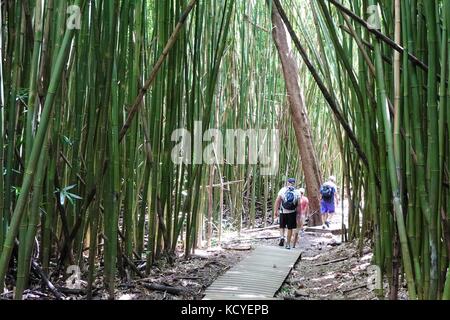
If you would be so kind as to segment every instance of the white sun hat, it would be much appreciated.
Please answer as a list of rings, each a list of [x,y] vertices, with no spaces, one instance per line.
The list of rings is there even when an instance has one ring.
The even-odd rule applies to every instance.
[[[335,182],[336,182],[336,177],[334,176],[330,176],[329,179],[330,181]]]

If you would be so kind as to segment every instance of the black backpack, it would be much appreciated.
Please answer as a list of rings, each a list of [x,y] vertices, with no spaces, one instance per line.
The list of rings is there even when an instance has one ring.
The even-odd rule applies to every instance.
[[[325,184],[321,187],[320,192],[322,196],[322,199],[328,202],[332,201],[333,200],[334,192],[333,188],[330,186]]]
[[[282,206],[284,209],[292,211],[292,210],[296,210],[296,209],[298,205],[298,196],[296,192],[294,187],[289,187],[285,193],[282,200]]]

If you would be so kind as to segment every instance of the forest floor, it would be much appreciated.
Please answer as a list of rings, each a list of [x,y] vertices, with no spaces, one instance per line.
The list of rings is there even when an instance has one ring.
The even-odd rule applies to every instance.
[[[317,230],[306,229],[300,239],[300,243],[294,250],[300,250],[302,256],[277,294],[277,298],[289,300],[367,300],[378,299],[371,288],[370,279],[374,277],[375,272],[371,264],[373,255],[368,242],[361,245],[355,242],[343,243],[339,232],[329,232],[320,228]],[[115,299],[120,300],[201,300],[205,291],[217,278],[242,260],[258,245],[278,246],[279,230],[275,225],[268,228],[261,228],[254,230],[243,230],[240,235],[229,232],[224,234],[221,247],[199,250],[187,260],[180,252],[171,265],[162,259],[151,270],[150,275],[139,278],[136,274],[128,280],[118,280]],[[84,272],[81,273],[81,290],[69,290],[63,276],[54,284],[64,295],[65,300],[81,300],[86,298],[86,285]],[[33,289],[25,291],[24,298],[29,300],[46,299],[54,299],[53,295],[40,288],[39,281],[34,281],[35,285]],[[109,299],[103,284],[101,267],[94,285],[93,300]],[[341,229],[342,215],[338,211],[333,218],[330,229],[334,231]],[[404,288],[400,288],[399,299],[407,299]],[[7,294],[3,294],[1,298],[12,298],[12,290]],[[145,264],[138,267],[143,272]],[[262,221],[256,225],[263,226]],[[280,250],[287,250],[281,246]]]
[[[294,250],[302,251],[302,257],[296,265],[277,294],[277,298],[289,300],[373,300],[378,298],[372,288],[370,280],[374,279],[375,271],[372,266],[373,254],[369,243],[359,244],[355,242],[343,243],[339,232],[306,230],[300,238],[300,243]],[[223,239],[222,246],[206,250],[197,250],[195,255],[188,260],[179,257],[172,267],[163,266],[153,268],[150,278],[134,281],[130,287],[123,287],[117,293],[117,299],[159,300],[170,299],[198,300],[203,298],[204,292],[217,278],[243,259],[258,245],[278,246],[279,231],[276,226],[252,230],[243,230],[239,238],[238,233],[225,233]],[[337,231],[341,230],[342,220],[347,218],[339,209],[332,219],[330,230]],[[175,288],[173,293],[150,290],[148,284],[155,284]],[[400,288],[399,299],[407,299],[404,288]],[[259,220],[257,226],[261,227],[263,223]],[[385,293],[388,286],[384,283]]]
[[[373,254],[369,241],[363,243],[353,242],[342,242],[342,234],[311,232],[305,232],[297,249],[302,252],[302,259],[295,265],[288,278],[278,293],[276,297],[289,300],[379,300],[373,289],[375,285],[376,271],[372,264]],[[347,226],[347,204],[345,203],[344,215],[339,207],[331,220],[330,230],[341,231],[342,218]],[[406,287],[406,281],[399,291],[399,299],[407,300]],[[383,284],[384,298],[387,298],[388,286],[386,280]]]

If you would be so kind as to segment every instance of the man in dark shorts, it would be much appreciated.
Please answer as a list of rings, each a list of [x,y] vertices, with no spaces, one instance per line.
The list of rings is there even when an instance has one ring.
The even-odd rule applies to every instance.
[[[297,229],[297,207],[299,203],[300,196],[299,191],[295,189],[296,180],[290,177],[286,186],[279,191],[278,196],[275,202],[274,213],[276,219],[279,215],[280,227],[280,241],[279,246],[284,246],[285,242],[285,229],[288,229],[286,245],[286,249],[291,249],[291,242],[293,230]]]

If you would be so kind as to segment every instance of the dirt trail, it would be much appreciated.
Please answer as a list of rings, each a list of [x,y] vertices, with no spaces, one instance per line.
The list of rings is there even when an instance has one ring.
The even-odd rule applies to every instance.
[[[371,264],[372,254],[371,250],[367,247],[363,250],[363,255],[359,257],[359,251],[355,243],[349,243],[336,246],[337,243],[332,241],[333,239],[316,236],[312,234],[306,234],[300,247],[303,252],[301,261],[295,266],[285,284],[280,291],[278,297],[287,299],[312,300],[366,300],[377,299],[374,293],[368,286],[371,274],[375,274],[371,271]]]
[[[348,227],[348,219],[347,212],[348,205],[345,200],[343,209],[341,205],[336,208],[336,212],[330,219],[330,227],[325,229],[319,227],[319,232],[305,232],[300,240],[300,244],[297,250],[303,251],[301,261],[295,266],[286,282],[279,292],[278,297],[286,299],[311,300],[367,300],[376,299],[375,292],[371,290],[370,279],[375,273],[372,266],[373,253],[367,242],[360,251],[356,243],[342,243],[342,221]],[[334,232],[325,232],[329,230]]]
[[[354,299],[363,300],[376,299],[374,292],[367,287],[369,278],[375,274],[371,269],[372,252],[368,244],[364,246],[361,257],[356,243],[342,243],[342,236],[337,232],[332,233],[320,228],[319,232],[304,232],[300,238],[300,243],[294,250],[302,251],[302,258],[294,268],[276,297],[283,299],[315,300],[334,299]],[[185,286],[192,294],[185,295],[173,295],[145,290],[144,294],[138,292],[143,287],[135,288],[135,299],[201,299],[205,290],[214,280],[248,255],[249,251],[259,245],[278,246],[279,234],[279,229],[275,225],[273,228],[259,231],[245,230],[239,235],[235,233],[224,234],[221,248],[216,248],[208,250],[198,250],[194,259],[187,261],[179,260],[173,268],[163,272],[155,270],[152,282],[166,284],[172,286]],[[331,220],[330,230],[339,231],[342,225],[342,218],[346,223],[347,217],[344,210],[344,217],[340,207]],[[188,277],[192,279],[183,279],[183,275]],[[283,246],[279,250],[287,250]]]
[[[368,242],[364,243],[361,251],[357,243],[343,243],[341,234],[342,220],[347,226],[347,217],[346,213],[347,203],[344,203],[344,215],[342,215],[342,207],[338,208],[336,213],[331,219],[330,229],[320,229],[315,232],[304,232],[300,238],[300,243],[294,250],[302,251],[302,258],[293,269],[290,275],[278,294],[278,298],[290,300],[367,300],[378,299],[373,290],[375,275],[375,269],[372,265],[373,254]],[[271,229],[250,234],[259,240],[231,241],[230,245],[253,246],[260,244],[278,246],[279,229]],[[406,293],[402,289],[398,298],[406,300]],[[387,286],[385,282],[383,291],[387,293]],[[260,238],[267,238],[266,241]]]
[[[277,295],[278,298],[290,300],[369,300],[378,299],[372,289],[373,285],[370,280],[375,278],[375,271],[372,265],[373,254],[368,242],[364,243],[361,251],[357,243],[342,243],[342,235],[338,232],[342,227],[342,220],[347,225],[347,203],[344,201],[344,215],[340,206],[337,211],[331,220],[330,231],[319,228],[318,232],[303,232],[300,238],[300,244],[292,250],[298,250],[302,252],[302,258],[293,269],[290,275]],[[186,261],[180,258],[172,269],[167,270],[163,267],[152,271],[152,282],[166,284],[170,286],[185,287],[191,294],[175,295],[161,292],[149,291],[139,285],[135,287],[133,299],[202,299],[205,290],[214,280],[248,255],[249,251],[259,245],[278,246],[279,236],[279,229],[275,225],[271,228],[259,231],[249,230],[243,230],[239,237],[237,233],[225,233],[222,240],[222,248],[217,247],[209,250],[198,250],[193,259]],[[405,289],[401,288],[399,295],[399,299],[407,299]],[[384,282],[384,293],[387,294],[387,284]],[[282,246],[279,250],[287,250]]]
[[[298,250],[302,252],[302,258],[293,269],[287,280],[277,295],[278,298],[292,300],[326,300],[331,299],[362,300],[377,299],[369,284],[369,278],[374,276],[374,271],[371,265],[373,254],[367,243],[363,248],[362,254],[355,243],[342,243],[340,234],[334,234],[320,228],[319,232],[304,232],[300,238],[300,244],[292,250]],[[244,230],[239,237],[236,233],[230,233],[224,234],[222,246],[206,250],[197,250],[195,255],[186,260],[181,254],[171,265],[160,261],[151,270],[150,274],[144,279],[135,279],[131,280],[119,279],[115,298],[119,300],[199,300],[203,298],[205,290],[220,276],[248,255],[250,250],[260,245],[278,246],[279,236],[279,230],[276,225],[271,228],[257,231],[251,230]],[[25,299],[33,300],[40,299],[54,299],[50,293],[41,291],[38,280],[31,278],[35,288],[25,291]],[[108,299],[101,275],[94,284],[94,299]],[[82,289],[74,292],[65,292],[66,299],[73,300],[86,299],[85,287],[87,282],[82,281]],[[335,231],[341,228],[343,218],[340,209],[332,219],[330,229]],[[406,299],[405,289],[400,291],[399,299]],[[64,280],[60,279],[56,284],[61,287],[65,286]],[[10,299],[12,296],[7,295],[0,298]],[[288,250],[283,247],[279,247],[280,250]],[[102,267],[98,272],[102,275]],[[86,278],[84,273],[82,279]]]

